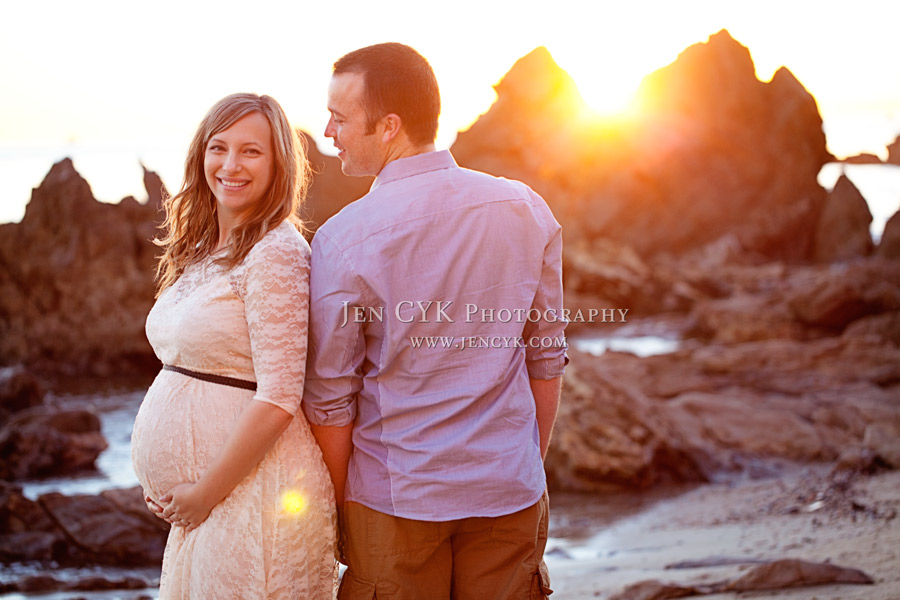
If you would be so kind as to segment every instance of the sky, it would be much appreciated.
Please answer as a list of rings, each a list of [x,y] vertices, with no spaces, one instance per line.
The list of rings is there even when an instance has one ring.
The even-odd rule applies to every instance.
[[[83,0],[78,2],[35,0],[0,3],[0,173],[11,166],[20,149],[68,144],[184,148],[204,113],[218,99],[237,90],[271,94],[281,103],[292,123],[313,133],[323,151],[330,151],[331,142],[321,135],[327,120],[326,93],[332,63],[345,52],[377,42],[398,41],[412,45],[431,61],[441,86],[443,103],[438,146],[449,147],[457,131],[468,127],[495,99],[492,87],[517,59],[541,45],[573,76],[590,105],[608,112],[625,103],[645,75],[674,61],[682,50],[725,28],[752,52],[759,78],[767,81],[777,68],[785,64],[818,100],[832,152],[840,156],[866,151],[885,156],[884,147],[900,133],[900,72],[896,60],[896,35],[890,2],[860,0],[855,2],[755,1],[608,2],[584,0],[454,1],[441,4],[407,0],[306,2],[261,0],[255,2],[168,0],[149,2]],[[171,188],[181,176],[162,173]]]

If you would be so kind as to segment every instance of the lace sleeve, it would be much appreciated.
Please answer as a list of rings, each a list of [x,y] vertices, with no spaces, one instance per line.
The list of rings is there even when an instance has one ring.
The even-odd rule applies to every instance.
[[[294,415],[298,413],[304,383],[307,347],[309,294],[310,250],[301,237],[298,244],[282,241],[262,244],[248,255],[245,277],[245,311],[249,332],[253,364],[257,382],[257,391],[255,399],[273,404]]]

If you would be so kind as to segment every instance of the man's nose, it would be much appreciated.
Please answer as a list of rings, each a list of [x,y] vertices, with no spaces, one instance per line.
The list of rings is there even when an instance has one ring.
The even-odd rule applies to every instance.
[[[333,117],[329,118],[329,119],[324,132],[325,137],[335,137],[336,135],[334,124]]]

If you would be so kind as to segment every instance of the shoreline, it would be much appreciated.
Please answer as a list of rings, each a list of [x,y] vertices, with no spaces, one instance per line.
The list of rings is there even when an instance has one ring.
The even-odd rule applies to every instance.
[[[836,584],[752,592],[733,592],[696,596],[716,600],[740,598],[780,598],[796,600],[897,600],[900,591],[900,471],[886,471],[871,476],[830,474],[828,465],[814,465],[770,479],[707,484],[686,488],[682,493],[651,499],[633,514],[613,520],[582,543],[571,543],[562,554],[548,544],[548,561],[554,600],[582,600],[611,597],[626,586],[643,580],[704,584],[736,576],[759,562],[789,558],[831,563],[864,571],[874,579],[874,585]],[[686,561],[695,561],[696,568],[665,568]],[[553,495],[551,495],[551,528],[553,521]]]

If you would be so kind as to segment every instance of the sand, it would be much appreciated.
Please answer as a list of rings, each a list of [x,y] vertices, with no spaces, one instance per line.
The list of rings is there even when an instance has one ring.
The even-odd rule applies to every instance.
[[[635,495],[610,494],[608,498],[561,494],[551,495],[551,539],[546,552],[551,574],[554,600],[606,599],[630,583],[651,579],[676,582],[709,583],[739,575],[755,565],[745,562],[791,558],[831,563],[863,570],[876,582],[872,585],[835,584],[777,590],[695,596],[712,600],[774,598],[801,600],[900,600],[900,472],[894,471],[865,475],[850,473],[830,475],[827,467],[801,469],[775,479],[721,483]],[[740,564],[666,570],[666,566],[683,561],[707,559]]]

